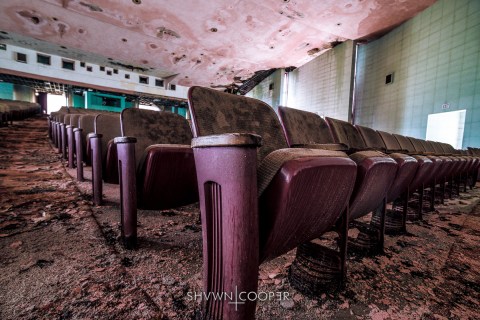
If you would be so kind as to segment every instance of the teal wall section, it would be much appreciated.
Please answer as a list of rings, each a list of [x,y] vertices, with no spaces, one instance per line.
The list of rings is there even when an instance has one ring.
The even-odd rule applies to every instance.
[[[86,92],[87,99],[88,109],[103,110],[111,111],[116,112],[120,112],[126,108],[126,98],[122,96],[113,95],[93,92]]]
[[[13,100],[13,84],[4,82],[0,82],[0,99]]]
[[[85,108],[85,99],[83,95],[73,94],[73,107],[78,108]]]
[[[359,46],[358,51],[355,99],[355,123],[383,130],[425,139],[428,114],[466,109],[466,115],[463,145],[480,147],[480,0],[440,0],[432,6],[383,37],[367,45]],[[394,80],[392,84],[385,84],[385,75],[394,72]],[[442,109],[442,104],[449,104],[449,109]]]
[[[35,90],[29,87],[24,86],[20,85],[16,85],[9,83],[4,82],[0,82],[0,99],[15,100],[22,101],[35,102]]]

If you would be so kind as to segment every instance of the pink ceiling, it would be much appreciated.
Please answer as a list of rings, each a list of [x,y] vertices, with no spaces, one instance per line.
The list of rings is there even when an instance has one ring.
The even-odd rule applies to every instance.
[[[119,62],[148,69],[142,72],[160,77],[171,77],[174,83],[189,86],[194,84],[207,86],[232,83],[235,78],[247,79],[257,70],[303,65],[335,44],[350,39],[367,39],[393,27],[410,18],[435,2],[435,0],[267,0],[260,1],[248,0],[174,0],[16,0],[12,1],[0,1],[0,30],[11,33],[10,40],[19,42],[18,45],[65,56],[80,57],[87,62],[100,63]]]

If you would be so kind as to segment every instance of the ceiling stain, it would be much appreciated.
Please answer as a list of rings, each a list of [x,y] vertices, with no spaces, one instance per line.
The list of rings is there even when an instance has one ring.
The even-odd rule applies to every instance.
[[[88,8],[92,11],[95,12],[103,12],[103,9],[99,6],[94,4],[86,3],[81,1],[80,3],[79,1],[79,4]]]
[[[33,23],[33,24],[38,25],[41,21],[40,17],[39,17],[33,13],[29,11],[23,10],[24,11],[20,11],[16,12],[22,17],[28,20]]]
[[[157,37],[160,39],[164,40],[168,40],[172,38],[180,38],[180,35],[176,32],[172,30],[168,29],[164,27],[161,27],[157,29]]]
[[[0,29],[11,33],[5,43],[22,46],[45,53],[62,55],[66,58],[76,59],[82,54],[84,62],[102,65],[110,65],[107,56],[122,64],[117,67],[127,70],[143,65],[141,61],[148,60],[148,69],[137,69],[141,73],[161,78],[178,75],[171,80],[173,84],[220,85],[234,82],[234,77],[249,78],[255,71],[288,66],[300,66],[310,61],[325,51],[346,40],[371,40],[384,34],[388,30],[412,17],[433,4],[437,0],[332,0],[316,1],[294,0],[247,0],[226,2],[222,0],[198,1],[137,1],[139,5],[134,4],[136,0],[125,1],[111,0],[4,0],[0,2]],[[229,73],[219,69],[223,66],[228,66]],[[68,50],[60,50],[60,46],[66,46]]]
[[[322,50],[318,48],[314,48],[307,51],[308,56],[309,55],[314,55],[320,52]]]
[[[148,71],[148,68],[145,68],[137,66],[126,64],[120,62],[114,61],[108,62],[112,65],[122,67],[129,70],[134,71],[144,72]]]
[[[65,24],[61,23],[59,23],[58,26],[58,30],[60,37],[64,37],[62,36],[66,33],[67,29],[67,26]]]

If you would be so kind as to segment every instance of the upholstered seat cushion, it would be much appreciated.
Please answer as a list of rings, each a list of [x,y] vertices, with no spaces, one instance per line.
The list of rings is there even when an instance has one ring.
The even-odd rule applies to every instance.
[[[381,152],[377,151],[361,151],[350,155],[350,157],[357,165],[357,175],[354,190],[350,200],[350,219],[356,219],[365,215],[377,209],[383,198],[386,197],[396,175],[397,167],[395,160]]]
[[[316,149],[292,148],[286,148],[274,151],[265,157],[260,164],[257,175],[258,185],[258,192],[259,196],[263,193],[274,177],[281,168],[283,164],[291,160],[308,157],[338,157],[349,158],[344,152]]]
[[[140,164],[137,171],[137,182],[138,206],[143,209],[155,209],[160,210],[190,204],[198,201],[198,193],[193,150],[189,145],[159,144],[148,146],[141,157]]]

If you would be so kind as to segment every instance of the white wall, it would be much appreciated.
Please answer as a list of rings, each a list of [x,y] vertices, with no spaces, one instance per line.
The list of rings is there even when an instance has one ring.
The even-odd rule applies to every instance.
[[[87,67],[80,67],[80,61],[65,59],[75,62],[75,71],[62,69],[62,57],[53,55],[45,54],[51,57],[51,65],[46,65],[37,63],[37,51],[11,45],[7,45],[7,50],[0,50],[0,68],[2,68],[47,77],[56,78],[62,80],[74,81],[84,84],[87,88],[90,85],[100,86],[114,89],[118,89],[150,94],[180,98],[187,98],[188,87],[180,86],[176,85],[176,90],[171,90],[155,86],[155,77],[140,74],[124,70],[118,69],[118,74],[113,73],[113,67],[105,67],[105,71],[100,71],[100,66],[86,62],[86,66],[92,66],[92,72],[87,71]],[[27,54],[27,63],[19,62],[15,60],[16,52]],[[139,83],[139,76],[149,77],[148,85]],[[130,74],[130,79],[125,79],[125,74]],[[107,71],[112,71],[112,75],[107,75]]]
[[[352,41],[346,41],[304,65],[289,73],[288,94],[287,106],[316,113],[322,116],[326,116],[343,120],[350,120],[350,116],[355,56],[356,44]]]

